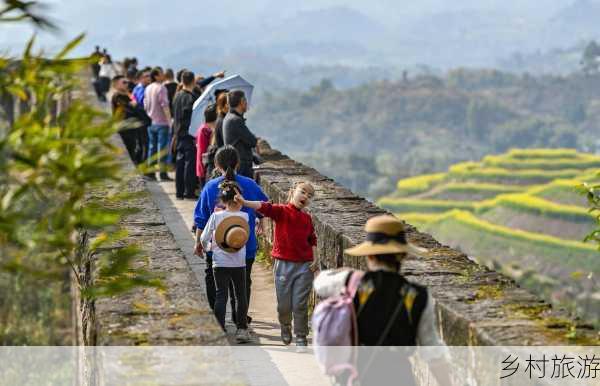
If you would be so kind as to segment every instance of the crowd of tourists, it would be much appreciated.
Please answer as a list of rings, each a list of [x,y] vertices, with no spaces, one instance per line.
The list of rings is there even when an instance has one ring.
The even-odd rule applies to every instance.
[[[176,198],[198,200],[194,211],[195,253],[206,260],[206,289],[209,302],[221,327],[226,331],[226,308],[231,303],[231,319],[236,328],[235,339],[240,343],[251,342],[248,309],[251,297],[252,269],[258,248],[257,237],[265,227],[267,217],[274,223],[273,246],[271,252],[281,341],[288,346],[294,339],[298,351],[304,351],[308,344],[309,326],[309,297],[312,289],[323,300],[313,313],[314,344],[326,346],[353,345],[382,346],[442,345],[436,324],[433,299],[425,288],[409,282],[400,273],[401,264],[408,255],[418,255],[424,252],[408,242],[402,222],[391,216],[380,216],[370,219],[365,226],[366,240],[361,245],[345,250],[346,254],[366,257],[367,271],[324,270],[315,278],[318,267],[316,231],[307,209],[317,193],[310,181],[297,181],[290,189],[286,203],[273,204],[255,180],[253,166],[256,161],[257,138],[248,127],[244,116],[248,103],[242,90],[220,90],[214,103],[203,109],[204,122],[193,137],[189,131],[194,103],[208,84],[225,75],[220,71],[206,78],[184,68],[177,72],[159,67],[138,68],[137,59],[126,59],[120,69],[113,64],[114,74],[102,67],[112,63],[109,55],[100,53],[98,80],[112,75],[111,105],[115,116],[130,123],[121,129],[120,134],[133,162],[145,166],[145,179],[151,180],[172,181],[167,172],[174,162]],[[354,369],[343,364],[330,363],[325,370],[342,382],[352,382],[358,373],[367,377],[380,373],[381,361],[369,360],[367,368]],[[347,305],[352,311],[345,314],[341,305]],[[348,315],[354,318],[353,323],[343,322]]]

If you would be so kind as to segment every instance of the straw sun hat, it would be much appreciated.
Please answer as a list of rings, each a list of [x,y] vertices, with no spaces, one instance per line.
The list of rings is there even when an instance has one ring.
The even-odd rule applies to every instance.
[[[364,228],[367,234],[365,241],[357,246],[344,250],[348,255],[357,256],[362,256],[406,253],[415,256],[423,255],[427,250],[416,246],[407,241],[403,223],[394,216],[386,215],[382,215],[371,218],[367,221]]]
[[[215,231],[215,241],[221,249],[227,252],[235,253],[245,246],[249,237],[249,224],[243,217],[237,216],[230,216],[222,220],[217,227]]]

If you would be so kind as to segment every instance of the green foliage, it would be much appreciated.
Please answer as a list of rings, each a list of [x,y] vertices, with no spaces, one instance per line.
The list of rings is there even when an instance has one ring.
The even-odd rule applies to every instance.
[[[139,247],[125,243],[126,234],[119,226],[121,218],[130,212],[114,204],[121,199],[125,175],[119,164],[119,156],[122,150],[111,143],[111,137],[116,133],[117,125],[105,114],[79,101],[67,103],[70,94],[79,90],[78,79],[91,63],[88,58],[70,59],[69,55],[82,39],[80,35],[67,44],[60,52],[50,59],[33,52],[35,40],[31,38],[19,60],[6,57],[0,58],[0,88],[27,106],[28,110],[11,123],[0,122],[0,272],[0,291],[9,294],[0,311],[2,315],[11,314],[11,319],[0,320],[0,342],[56,344],[57,340],[44,340],[21,329],[21,335],[14,333],[18,317],[25,326],[29,313],[53,313],[45,303],[51,299],[58,299],[53,305],[58,309],[65,306],[60,302],[60,289],[69,284],[69,272],[75,277],[84,296],[91,297],[118,295],[136,286],[160,287],[161,283],[137,263],[141,258]],[[91,256],[95,259],[97,271],[94,282],[84,281],[79,273],[82,260]],[[81,244],[81,236],[89,232],[95,235],[88,247]],[[37,300],[25,304],[26,297],[18,296],[23,291],[30,291]],[[50,322],[58,320],[46,315],[37,319]],[[106,189],[109,184],[115,189]]]
[[[408,212],[431,213],[436,213],[448,211],[454,209],[459,209],[474,210],[474,204],[470,202],[436,200],[384,197],[377,202],[377,204],[384,208],[396,213]]]
[[[580,180],[572,179],[570,180],[556,180],[548,184],[533,187],[528,190],[527,194],[538,197],[561,204],[577,206],[586,206],[586,199],[578,193],[578,188],[582,183]]]
[[[425,195],[428,199],[471,201],[475,201],[492,198],[499,194],[514,193],[523,191],[526,187],[518,186],[486,183],[466,182],[450,182],[439,186],[434,189],[429,193]]]
[[[530,158],[532,159],[501,156],[486,156],[483,160],[483,164],[488,167],[495,167],[513,170],[530,169],[558,170],[567,169],[578,169],[582,170],[600,167],[600,157],[589,154],[584,154],[578,153],[578,157],[562,158]]]
[[[575,149],[561,148],[555,149],[512,149],[507,152],[506,157],[514,159],[547,159],[545,160],[554,159],[563,159],[569,158],[574,159],[580,157],[580,153]]]
[[[416,194],[424,192],[432,188],[436,184],[442,181],[446,178],[446,173],[437,173],[435,174],[422,175],[403,179],[398,181],[397,186],[397,195],[402,197]]]
[[[600,46],[593,39],[585,48],[582,57],[581,63],[583,72],[587,74],[597,73],[599,64],[597,58],[600,57]]]
[[[506,206],[514,209],[539,215],[543,217],[550,217],[568,220],[578,222],[590,222],[594,219],[587,210],[577,206],[559,204],[537,197],[523,193],[521,194],[510,194],[500,195],[495,198],[476,205],[476,213],[483,213],[500,206]]]
[[[574,169],[556,170],[532,169],[514,170],[492,167],[482,167],[481,164],[466,163],[450,166],[449,175],[450,177],[459,181],[475,181],[487,183],[499,183],[525,185],[546,183],[556,179],[561,179],[572,178],[586,171]]]
[[[508,247],[515,248],[517,244],[523,247],[524,251],[528,248],[542,248],[545,252],[541,255],[557,264],[566,265],[574,269],[578,269],[594,271],[598,269],[600,262],[590,256],[590,252],[596,249],[592,246],[581,242],[561,239],[537,233],[528,232],[516,229],[509,228],[487,222],[478,218],[470,212],[458,210],[454,210],[441,217],[435,221],[427,225],[427,229],[431,230],[440,226],[440,224],[453,224],[447,225],[449,230],[454,229],[458,232],[461,226],[469,228],[479,232],[477,237],[473,235],[474,240],[481,240],[485,234],[492,236],[499,237],[504,240],[504,250]],[[524,252],[523,256],[530,253]]]

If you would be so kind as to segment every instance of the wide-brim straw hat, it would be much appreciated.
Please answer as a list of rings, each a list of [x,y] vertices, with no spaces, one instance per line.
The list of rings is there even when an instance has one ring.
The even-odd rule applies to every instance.
[[[382,215],[371,218],[367,221],[364,228],[367,234],[365,241],[354,247],[344,250],[346,254],[354,256],[364,256],[388,254],[397,254],[404,253],[415,256],[422,256],[427,250],[419,247],[407,241],[404,225],[400,220],[393,216],[387,215]]]
[[[217,227],[215,231],[215,241],[222,250],[233,253],[238,251],[245,246],[249,238],[250,231],[248,222],[243,217],[237,216],[229,216],[222,220]]]

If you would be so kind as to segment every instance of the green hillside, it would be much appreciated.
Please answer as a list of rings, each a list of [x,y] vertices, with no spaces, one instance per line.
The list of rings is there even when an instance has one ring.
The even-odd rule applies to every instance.
[[[523,285],[558,305],[575,307],[589,318],[598,321],[600,317],[600,305],[597,300],[600,292],[591,275],[600,273],[600,257],[594,244],[583,243],[584,238],[594,227],[597,219],[588,212],[586,199],[575,190],[584,181],[598,180],[596,175],[600,168],[600,156],[582,153],[572,149],[513,149],[504,154],[484,157],[480,162],[464,162],[451,166],[447,172],[412,177],[398,181],[396,192],[380,199],[378,203],[407,222],[432,235],[441,242],[457,248],[483,263],[505,271]]]

